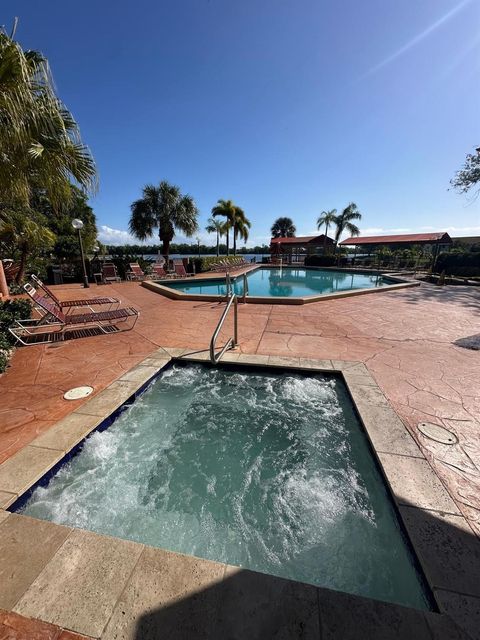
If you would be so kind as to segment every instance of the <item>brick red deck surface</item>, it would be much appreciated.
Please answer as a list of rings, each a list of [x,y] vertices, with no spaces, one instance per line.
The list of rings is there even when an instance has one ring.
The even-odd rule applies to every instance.
[[[465,287],[436,288],[430,284],[416,288],[295,306],[246,304],[239,306],[239,330],[240,348],[243,352],[363,361],[411,432],[475,531],[480,535],[480,352],[463,349],[452,343],[459,338],[480,332],[480,291]],[[223,307],[215,303],[173,301],[141,287],[139,283],[127,282],[83,290],[78,285],[54,287],[59,298],[110,295],[119,297],[124,305],[139,308],[141,316],[134,330],[126,333],[79,339],[58,344],[20,348],[16,351],[10,369],[0,378],[1,394],[0,417],[0,463],[6,459],[79,405],[82,401],[66,402],[62,393],[74,386],[93,385],[96,393],[160,346],[206,349]],[[415,427],[421,420],[441,424],[455,432],[459,439],[458,446],[440,445],[421,436]]]

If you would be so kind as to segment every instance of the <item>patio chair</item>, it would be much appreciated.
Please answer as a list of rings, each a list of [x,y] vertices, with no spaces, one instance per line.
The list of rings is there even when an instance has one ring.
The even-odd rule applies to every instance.
[[[175,275],[178,277],[188,277],[188,275],[182,262],[182,264],[175,263],[174,265],[175,271]]]
[[[146,276],[146,275],[138,263],[131,263],[129,264],[130,270],[131,271],[127,273],[127,279],[130,280],[144,280]]]
[[[174,274],[167,273],[165,270],[164,266],[159,264],[154,264],[152,268],[152,270],[154,277],[159,278],[172,278]]]
[[[46,285],[34,274],[32,274],[31,278],[35,285],[40,289],[65,313],[70,313],[72,309],[83,307],[88,307],[93,311],[95,310],[91,307],[109,305],[109,309],[120,304],[120,300],[114,297],[99,297],[76,300],[69,300],[63,301],[59,300],[50,288]]]
[[[91,311],[87,313],[66,315],[55,302],[49,301],[36,290],[30,283],[24,284],[24,289],[35,304],[44,310],[44,316],[39,320],[35,319],[25,320],[17,320],[15,325],[9,328],[10,333],[21,343],[25,345],[34,344],[41,344],[51,342],[57,339],[63,340],[67,333],[80,332],[89,329],[96,329],[106,334],[119,331],[116,324],[125,322],[129,319],[133,319],[133,324],[127,330],[132,330],[138,319],[139,311],[132,307],[120,308],[97,312]]]
[[[118,274],[116,267],[113,263],[104,263],[102,266],[102,277],[103,281],[107,283],[114,282],[121,282],[121,279]]]

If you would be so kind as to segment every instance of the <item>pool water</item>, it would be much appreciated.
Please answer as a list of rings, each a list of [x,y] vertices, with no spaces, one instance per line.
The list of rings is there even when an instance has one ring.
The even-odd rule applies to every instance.
[[[394,510],[342,380],[332,376],[247,372],[193,365],[175,365],[165,371],[106,431],[92,433],[76,456],[63,466],[45,487],[37,487],[22,509],[24,514],[264,572],[356,594],[425,609],[429,607],[413,558],[402,534]]]
[[[248,292],[250,296],[273,297],[298,297],[332,293],[357,289],[373,288],[393,284],[393,281],[376,274],[365,274],[342,271],[286,267],[278,268],[265,268],[261,267],[247,274],[248,282]],[[224,278],[204,281],[200,280],[188,282],[162,281],[164,285],[183,292],[193,294],[226,295],[227,289]],[[233,286],[234,290],[239,296],[243,296],[243,277],[237,277],[234,281]]]

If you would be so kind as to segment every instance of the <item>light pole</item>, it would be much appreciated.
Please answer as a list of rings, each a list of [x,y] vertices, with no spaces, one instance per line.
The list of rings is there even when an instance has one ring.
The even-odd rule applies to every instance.
[[[195,239],[197,240],[198,250],[198,257],[200,257],[200,238],[198,237]]]
[[[83,222],[79,219],[72,219],[72,225],[74,229],[78,230],[79,243],[80,247],[81,258],[83,270],[83,284],[84,288],[89,288],[88,278],[87,274],[84,254],[82,241],[81,234],[81,230],[84,226]]]

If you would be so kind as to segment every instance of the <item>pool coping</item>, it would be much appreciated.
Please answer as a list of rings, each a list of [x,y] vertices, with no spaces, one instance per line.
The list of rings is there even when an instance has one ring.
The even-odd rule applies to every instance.
[[[382,292],[420,286],[420,281],[407,281],[396,275],[381,272],[362,269],[354,269],[326,267],[302,267],[297,268],[320,271],[340,271],[350,273],[377,275],[393,280],[395,284],[377,287],[349,290],[325,294],[315,294],[308,296],[294,296],[290,297],[282,296],[275,297],[271,296],[237,296],[244,302],[254,304],[273,304],[300,305],[327,300],[334,300],[348,297]],[[225,300],[225,296],[218,295],[185,293],[171,288],[166,284],[168,280],[155,281],[151,280],[143,280],[142,286],[152,291],[174,300],[189,301],[217,302]],[[218,275],[206,276],[201,278],[202,284],[211,281],[223,280],[226,276]],[[200,278],[194,277],[176,279],[176,281],[185,283],[194,282],[199,282]],[[277,269],[276,265],[259,265],[247,273],[251,273],[261,268],[268,269]],[[243,277],[244,273],[232,275],[233,279]],[[286,268],[295,268],[287,265]]]
[[[237,366],[260,367],[309,373],[320,372],[339,374],[344,382],[395,505],[399,519],[405,530],[440,613],[451,613],[452,601],[456,598],[480,598],[480,591],[474,593],[467,578],[461,585],[462,576],[457,576],[457,584],[451,584],[450,576],[439,568],[443,561],[441,554],[431,553],[432,544],[440,549],[444,546],[440,531],[431,531],[427,543],[422,536],[422,513],[427,512],[434,518],[445,519],[461,530],[470,531],[469,526],[405,426],[393,409],[363,362],[237,353],[229,350],[223,357],[221,362]],[[165,347],[161,347],[103,390],[79,405],[68,415],[13,456],[0,465],[0,526],[12,516],[6,510],[13,505],[43,478],[53,474],[68,456],[72,455],[90,433],[103,425],[105,429],[172,361],[197,362],[210,362],[208,351]],[[410,474],[421,479],[416,491],[403,498],[402,493],[405,477],[399,470],[407,469]],[[15,519],[24,519],[26,527],[32,518],[15,514]],[[424,487],[435,487],[428,496],[423,492]],[[52,528],[61,526],[49,523]]]

